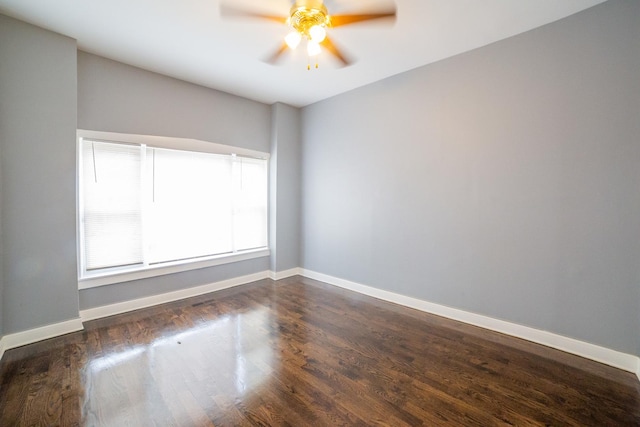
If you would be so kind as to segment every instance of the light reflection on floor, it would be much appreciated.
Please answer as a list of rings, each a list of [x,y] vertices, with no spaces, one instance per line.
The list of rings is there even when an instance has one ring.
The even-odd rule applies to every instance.
[[[137,425],[136,414],[152,413],[168,406],[175,417],[175,410],[182,411],[190,406],[187,401],[204,397],[220,396],[219,401],[233,401],[260,387],[270,375],[276,362],[274,336],[269,333],[271,318],[269,311],[265,306],[241,313],[223,316],[174,333],[153,339],[149,344],[130,347],[120,351],[114,350],[88,361],[85,382],[85,403],[83,411],[87,425]],[[179,398],[181,404],[172,409],[172,402]],[[112,396],[118,394],[115,399],[100,399],[99,396]],[[180,366],[179,374],[175,366]],[[184,367],[188,367],[186,376]]]

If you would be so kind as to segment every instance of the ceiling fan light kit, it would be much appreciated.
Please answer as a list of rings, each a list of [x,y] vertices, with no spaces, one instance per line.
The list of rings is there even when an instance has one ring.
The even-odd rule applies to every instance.
[[[330,18],[327,10],[323,3],[318,1],[310,1],[298,0],[293,5],[290,11],[290,15],[286,23],[293,29],[285,38],[285,42],[290,49],[295,49],[303,38],[307,38],[307,54],[309,58],[318,56],[321,52],[320,44],[326,39],[326,27],[330,26]],[[309,63],[306,68],[310,71],[311,67]],[[317,60],[314,68],[318,68]]]
[[[350,65],[351,61],[340,51],[327,35],[327,28],[341,26],[360,22],[385,18],[395,19],[396,14],[395,7],[389,11],[378,13],[343,15],[329,15],[328,11],[322,0],[295,0],[289,12],[289,16],[281,18],[277,16],[261,14],[224,7],[220,10],[229,16],[241,16],[262,18],[278,22],[285,22],[292,29],[285,37],[283,43],[267,61],[272,64],[276,62],[287,49],[296,49],[304,38],[307,43],[307,54],[309,59],[317,57],[321,52],[323,47],[339,61],[342,66]],[[306,69],[311,70],[309,62]],[[317,60],[314,68],[318,68]]]

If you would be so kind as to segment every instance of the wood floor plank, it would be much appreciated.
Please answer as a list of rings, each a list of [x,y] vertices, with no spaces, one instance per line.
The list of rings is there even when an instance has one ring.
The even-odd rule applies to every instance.
[[[84,331],[7,351],[0,366],[0,426],[39,425],[96,426],[355,426],[486,426],[497,425],[640,426],[640,383],[633,374],[525,341],[392,304],[299,276],[277,281],[267,280],[86,323]]]

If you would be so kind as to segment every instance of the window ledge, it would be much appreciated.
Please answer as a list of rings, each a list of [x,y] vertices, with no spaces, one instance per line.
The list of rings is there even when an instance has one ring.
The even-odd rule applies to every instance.
[[[209,267],[247,260],[257,258],[269,256],[271,251],[267,248],[262,248],[250,251],[244,251],[240,253],[228,254],[211,257],[184,262],[158,265],[132,270],[96,274],[83,277],[78,280],[78,290],[87,289],[107,285],[141,279]]]

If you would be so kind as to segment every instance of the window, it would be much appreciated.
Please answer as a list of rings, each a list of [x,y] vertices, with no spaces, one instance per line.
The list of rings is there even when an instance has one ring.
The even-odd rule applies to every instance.
[[[165,138],[155,141],[153,137],[144,137],[144,142],[162,142],[155,146],[145,143],[131,143],[132,138],[119,138],[127,141],[81,136],[79,140],[79,225],[80,279],[88,279],[215,259],[237,260],[232,256],[256,252],[264,257],[267,244],[267,191],[268,187],[267,160],[231,152],[231,147],[225,147],[225,152],[213,152],[219,145],[187,140],[188,144],[177,144],[186,140],[170,140]],[[171,145],[194,146],[200,149],[206,148],[210,152],[170,148]],[[132,280],[121,278],[113,281]]]

